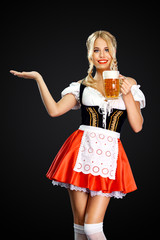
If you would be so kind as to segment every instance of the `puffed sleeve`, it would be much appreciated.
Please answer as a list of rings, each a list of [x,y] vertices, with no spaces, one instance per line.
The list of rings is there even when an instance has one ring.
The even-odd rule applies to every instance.
[[[81,106],[80,101],[80,95],[79,97],[80,93],[80,83],[78,82],[72,82],[70,85],[61,92],[61,97],[63,97],[67,94],[73,94],[75,97],[77,101],[77,104],[71,109],[74,110],[80,109]]]
[[[146,102],[145,97],[143,93],[140,89],[140,85],[133,85],[131,88],[131,92],[135,101],[139,101],[140,103],[140,107],[141,109],[145,107],[146,106]]]

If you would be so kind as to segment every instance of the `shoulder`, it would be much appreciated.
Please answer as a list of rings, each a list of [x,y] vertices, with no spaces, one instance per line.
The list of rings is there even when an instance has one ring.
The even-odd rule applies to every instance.
[[[79,83],[81,84],[83,82],[84,83],[86,79],[87,78],[84,78],[76,82]]]
[[[81,84],[83,80],[84,79],[78,81],[76,82]]]
[[[135,79],[130,77],[126,77],[128,81],[129,81],[131,85],[137,85],[137,83]]]

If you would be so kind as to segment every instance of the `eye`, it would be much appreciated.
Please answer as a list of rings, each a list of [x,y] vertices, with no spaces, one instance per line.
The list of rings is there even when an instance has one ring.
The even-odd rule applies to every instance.
[[[109,52],[109,49],[107,48],[104,49],[106,50],[104,51]]]
[[[98,52],[99,50],[98,49],[94,49],[94,52]]]

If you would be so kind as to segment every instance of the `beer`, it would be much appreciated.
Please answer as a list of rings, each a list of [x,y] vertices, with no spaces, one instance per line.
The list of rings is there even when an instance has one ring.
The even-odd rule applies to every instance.
[[[119,96],[119,79],[104,79],[105,90],[105,94],[107,99],[118,98]]]
[[[106,99],[115,99],[119,97],[120,90],[119,77],[118,79],[119,75],[119,71],[104,71],[103,74],[104,83]]]

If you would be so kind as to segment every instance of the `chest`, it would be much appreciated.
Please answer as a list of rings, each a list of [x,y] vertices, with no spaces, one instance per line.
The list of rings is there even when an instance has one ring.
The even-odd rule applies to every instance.
[[[90,87],[85,87],[82,92],[81,97],[81,101],[83,105],[88,106],[101,106],[106,107],[110,105],[111,108],[114,108],[124,110],[126,109],[123,99],[121,96],[117,99],[113,100],[110,100],[106,101],[106,100],[102,92],[101,93],[101,88],[97,89]]]

